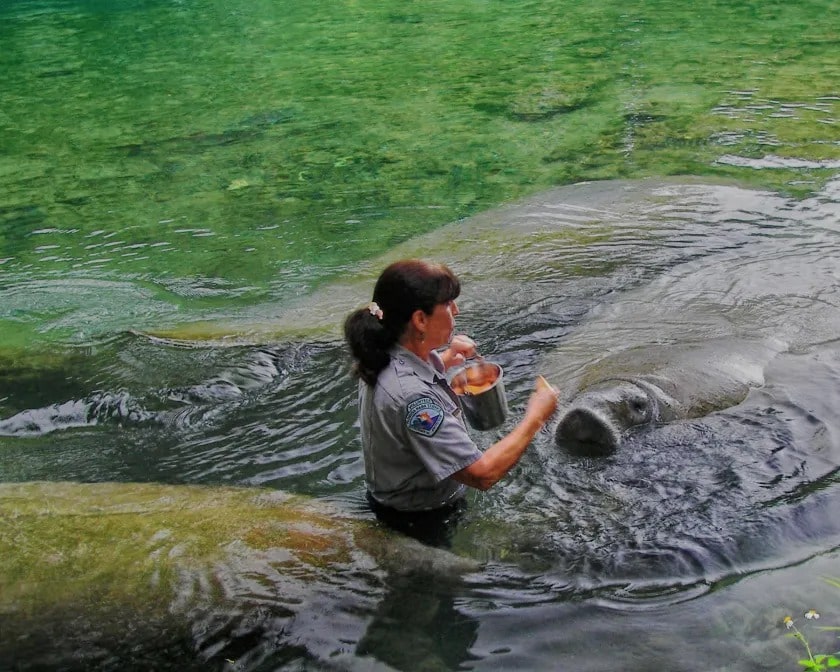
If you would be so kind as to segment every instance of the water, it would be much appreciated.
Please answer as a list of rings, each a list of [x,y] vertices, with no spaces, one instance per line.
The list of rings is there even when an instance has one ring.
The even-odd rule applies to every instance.
[[[289,563],[282,547],[231,559],[182,587],[168,617],[157,613],[155,600],[110,614],[107,600],[48,601],[54,587],[17,577],[17,560],[49,568],[60,552],[26,547],[16,503],[2,510],[5,590],[0,623],[0,648],[11,669],[368,669],[380,663],[398,669],[792,669],[801,652],[780,626],[782,616],[816,606],[832,625],[838,598],[819,578],[838,573],[837,479],[840,451],[837,419],[840,227],[837,8],[833,3],[580,6],[553,2],[441,4],[346,3],[322,8],[289,3],[0,3],[0,335],[0,480],[8,484],[64,481],[91,484],[94,490],[69,489],[87,547],[120,543],[122,531],[107,534],[105,481],[129,484],[123,496],[140,507],[153,484],[262,487],[329,502],[352,521],[366,521],[353,391],[338,328],[345,313],[368,299],[374,277],[389,259],[417,254],[449,262],[465,283],[458,325],[504,366],[513,416],[520,414],[537,371],[568,392],[606,355],[641,346],[653,356],[674,344],[747,343],[771,337],[784,345],[743,403],[697,419],[636,431],[615,455],[601,459],[573,457],[541,434],[518,467],[490,493],[474,494],[452,551],[485,564],[460,578],[404,576],[365,546],[314,570]],[[171,527],[173,542],[157,541],[136,560],[140,567],[166,546],[174,559],[188,546],[177,516],[164,522],[150,516],[139,548]],[[86,544],[58,540],[62,517],[37,529],[69,558]],[[82,595],[110,590],[110,580],[81,564]],[[813,633],[816,648],[833,649],[829,635]],[[227,600],[219,605],[209,587],[218,583]],[[528,196],[523,206],[494,207]]]

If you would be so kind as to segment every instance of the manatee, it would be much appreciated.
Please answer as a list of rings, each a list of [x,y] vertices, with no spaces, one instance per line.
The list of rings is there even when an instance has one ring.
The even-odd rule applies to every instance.
[[[315,620],[330,624],[328,614],[344,614],[346,603],[360,609],[358,619],[347,616],[340,629],[344,636],[362,637],[370,614],[384,594],[383,581],[388,577],[421,574],[433,582],[454,581],[480,568],[480,563],[441,548],[432,548],[386,529],[374,521],[320,500],[266,489],[123,483],[30,482],[0,484],[0,660],[17,669],[57,669],[72,660],[72,669],[112,669],[114,660],[131,660],[139,670],[145,660],[159,662],[162,656],[203,662],[201,669],[223,669],[226,659],[238,658],[238,647],[273,650],[281,640],[304,646],[327,661],[335,645],[311,626]],[[151,661],[144,669],[157,669]]]
[[[777,340],[744,341],[728,338],[716,338],[704,342],[689,344],[639,346],[606,356],[587,368],[577,383],[573,384],[562,407],[555,433],[556,442],[574,452],[592,454],[607,453],[617,448],[628,431],[639,426],[700,417],[741,403],[751,388],[763,385],[765,367],[770,360],[785,349],[785,345]]]

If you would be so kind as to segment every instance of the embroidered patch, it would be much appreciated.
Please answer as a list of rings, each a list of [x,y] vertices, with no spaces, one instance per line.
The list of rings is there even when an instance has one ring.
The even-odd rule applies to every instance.
[[[406,425],[408,429],[422,435],[429,437],[433,436],[443,422],[444,418],[444,411],[438,402],[429,397],[423,397],[408,404],[406,411]]]

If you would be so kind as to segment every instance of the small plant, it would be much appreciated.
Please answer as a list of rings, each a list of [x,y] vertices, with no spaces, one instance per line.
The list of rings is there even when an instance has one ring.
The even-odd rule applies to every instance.
[[[823,672],[830,669],[840,668],[840,652],[828,654],[814,654],[806,637],[797,627],[792,617],[788,615],[783,619],[783,623],[790,632],[790,636],[800,641],[806,650],[807,657],[798,661],[804,670],[815,672]],[[804,613],[805,620],[814,621],[820,619],[820,614],[812,609]],[[832,579],[825,579],[828,584],[840,589],[840,580]],[[840,631],[840,627],[824,626],[817,629],[828,631]]]

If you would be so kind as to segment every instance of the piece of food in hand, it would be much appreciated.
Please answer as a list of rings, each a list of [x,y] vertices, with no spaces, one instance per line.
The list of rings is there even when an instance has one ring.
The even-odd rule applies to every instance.
[[[552,391],[555,395],[559,394],[559,390],[549,383],[542,375],[537,375],[537,381],[536,386],[538,390],[547,389]]]

